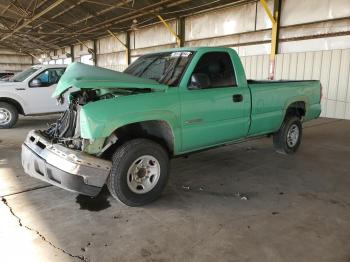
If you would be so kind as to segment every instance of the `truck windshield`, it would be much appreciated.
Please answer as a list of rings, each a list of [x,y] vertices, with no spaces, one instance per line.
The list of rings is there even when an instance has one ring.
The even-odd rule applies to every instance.
[[[131,75],[151,79],[156,80],[157,82],[171,86],[177,86],[186,67],[192,56],[192,52],[187,52],[181,51],[179,52],[167,52],[142,56],[129,66],[124,72]]]
[[[39,69],[36,67],[31,67],[21,72],[16,74],[8,80],[10,81],[17,82],[21,82],[23,81]]]

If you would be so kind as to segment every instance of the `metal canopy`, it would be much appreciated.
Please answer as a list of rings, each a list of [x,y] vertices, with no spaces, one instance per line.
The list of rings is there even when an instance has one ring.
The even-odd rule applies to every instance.
[[[230,5],[236,5],[251,2],[256,2],[256,0],[198,0],[194,1],[188,0],[118,0],[55,0],[0,0],[0,46],[31,54],[42,53],[50,50],[55,49],[108,35],[110,30],[115,33],[127,31],[154,23],[159,22],[158,15],[161,15],[165,19],[179,18],[184,16]]]

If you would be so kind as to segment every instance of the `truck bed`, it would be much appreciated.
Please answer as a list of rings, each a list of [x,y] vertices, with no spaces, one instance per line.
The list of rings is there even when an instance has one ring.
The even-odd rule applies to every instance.
[[[261,81],[251,80],[247,80],[251,93],[252,100],[251,102],[252,106],[251,111],[251,124],[248,135],[252,136],[270,132],[275,132],[281,125],[285,114],[284,110],[292,103],[298,101],[303,101],[305,104],[306,112],[305,119],[308,120],[318,117],[320,104],[319,105],[320,97],[320,82],[316,80],[285,80],[273,81],[265,80]]]
[[[318,80],[258,80],[248,79],[247,81],[249,85],[252,84],[264,84],[268,83],[269,84],[286,83],[290,83],[309,82],[318,82]]]

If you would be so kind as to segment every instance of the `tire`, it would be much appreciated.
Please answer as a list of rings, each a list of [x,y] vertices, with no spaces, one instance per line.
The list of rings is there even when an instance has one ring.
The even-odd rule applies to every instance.
[[[6,129],[11,128],[17,123],[18,117],[18,111],[15,106],[9,103],[4,102],[0,102],[0,129]]]
[[[148,139],[134,139],[126,142],[117,148],[113,155],[111,171],[107,181],[107,185],[112,196],[127,206],[141,206],[150,203],[159,198],[167,182],[169,170],[169,157],[167,151],[160,145]]]
[[[282,124],[282,125],[278,132],[276,132],[273,136],[273,142],[275,149],[278,153],[286,154],[290,154],[295,153],[298,149],[300,145],[302,137],[302,126],[300,118],[296,116],[287,116]]]

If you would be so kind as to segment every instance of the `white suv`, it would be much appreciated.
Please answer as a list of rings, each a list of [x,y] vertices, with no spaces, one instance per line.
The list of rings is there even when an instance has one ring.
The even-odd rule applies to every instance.
[[[35,65],[13,76],[6,81],[0,82],[0,128],[12,128],[16,123],[18,118],[18,114],[29,115],[46,114],[65,111],[67,107],[66,103],[61,105],[57,103],[56,99],[51,97],[52,94],[60,78],[63,74],[66,68],[66,65]]]

